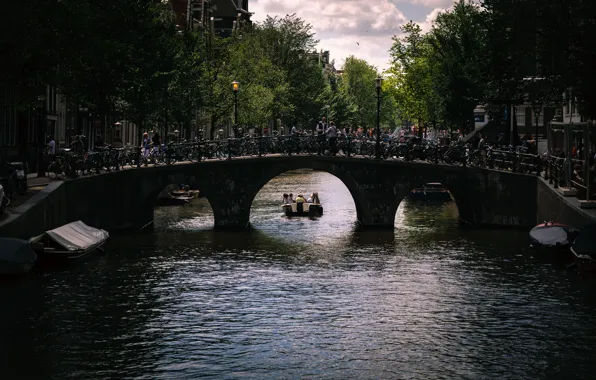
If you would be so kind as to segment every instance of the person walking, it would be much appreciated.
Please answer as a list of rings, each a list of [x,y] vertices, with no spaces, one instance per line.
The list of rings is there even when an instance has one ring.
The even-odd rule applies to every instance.
[[[325,145],[326,139],[325,132],[327,128],[326,117],[323,116],[319,122],[317,124],[315,128],[315,133],[317,137],[317,143],[318,145],[317,154],[320,155],[324,152],[323,151]]]
[[[337,152],[337,130],[333,121],[329,122],[329,127],[326,132],[327,137],[329,144],[329,150],[331,155],[335,156]]]

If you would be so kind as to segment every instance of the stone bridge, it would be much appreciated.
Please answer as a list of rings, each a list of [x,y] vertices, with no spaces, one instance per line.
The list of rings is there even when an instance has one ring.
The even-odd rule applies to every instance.
[[[536,225],[537,177],[528,175],[477,168],[470,168],[418,162],[380,161],[371,159],[316,156],[269,156],[265,158],[240,158],[222,161],[207,161],[131,169],[51,183],[42,193],[35,195],[39,198],[31,207],[0,227],[0,236],[22,236],[27,229],[30,235],[79,219],[91,225],[107,229],[140,228],[153,220],[154,206],[159,193],[168,185],[180,183],[191,184],[207,198],[214,212],[215,228],[246,228],[249,223],[251,204],[262,187],[273,178],[289,170],[309,168],[330,173],[343,182],[352,195],[360,224],[364,227],[382,227],[393,228],[397,208],[404,197],[414,188],[429,182],[441,182],[451,191],[462,219],[473,225],[482,226],[492,225],[526,227]]]

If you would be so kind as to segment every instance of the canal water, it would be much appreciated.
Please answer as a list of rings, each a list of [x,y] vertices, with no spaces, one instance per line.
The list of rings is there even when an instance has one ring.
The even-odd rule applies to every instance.
[[[595,280],[564,269],[564,263],[556,264],[533,256],[527,248],[527,233],[508,230],[471,229],[458,223],[455,203],[402,202],[397,212],[395,231],[357,231],[354,201],[340,180],[326,173],[307,171],[287,173],[272,180],[258,195],[251,210],[252,230],[245,232],[214,231],[210,205],[202,199],[189,206],[157,209],[154,232],[114,236],[104,256],[94,257],[70,267],[39,271],[20,279],[0,282],[0,379],[460,379],[593,379],[596,368],[593,349],[596,345],[596,311]],[[318,190],[326,212],[321,219],[285,218],[279,207],[282,192],[306,193]]]

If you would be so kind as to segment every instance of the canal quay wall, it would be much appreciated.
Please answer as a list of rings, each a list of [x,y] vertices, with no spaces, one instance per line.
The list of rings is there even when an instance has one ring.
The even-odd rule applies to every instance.
[[[429,182],[441,182],[451,191],[462,219],[475,226],[488,226],[529,228],[544,220],[554,220],[580,227],[592,221],[591,216],[560,195],[538,176],[477,168],[469,168],[396,161],[308,156],[237,159],[192,163],[124,170],[62,181],[54,181],[22,205],[10,210],[10,214],[0,221],[0,237],[16,237],[26,239],[70,222],[81,220],[90,225],[110,231],[125,229],[139,230],[153,220],[154,205],[159,193],[168,185],[183,183],[199,190],[212,206],[216,228],[247,228],[252,202],[259,191],[270,180],[289,170],[308,168],[325,171],[335,176],[345,184],[354,199],[358,220],[363,227],[380,228],[393,228],[397,207],[412,189]]]

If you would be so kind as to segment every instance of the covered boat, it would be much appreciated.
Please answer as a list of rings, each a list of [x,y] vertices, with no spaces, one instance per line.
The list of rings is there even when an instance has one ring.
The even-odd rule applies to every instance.
[[[34,250],[44,259],[76,259],[84,256],[96,250],[101,250],[101,246],[106,242],[109,237],[108,231],[91,227],[81,221],[77,221],[46,232],[39,236],[35,237],[30,240]]]
[[[578,237],[571,246],[571,251],[575,256],[577,265],[581,271],[596,271],[596,224],[590,224],[580,230]]]
[[[29,272],[35,263],[37,258],[36,254],[28,241],[11,238],[0,238],[0,275],[6,275],[21,274]]]
[[[546,248],[568,248],[571,244],[577,235],[577,230],[574,229],[566,225],[552,222],[545,222],[534,227],[530,232],[531,246],[535,248],[543,247]]]
[[[322,205],[318,203],[298,202],[294,202],[287,204],[282,204],[281,206],[286,216],[304,216],[317,217],[323,215],[323,209]]]
[[[442,184],[437,182],[431,182],[426,184],[422,186],[424,187],[414,189],[410,192],[409,196],[411,199],[422,200],[447,201],[451,199],[450,191]]]

